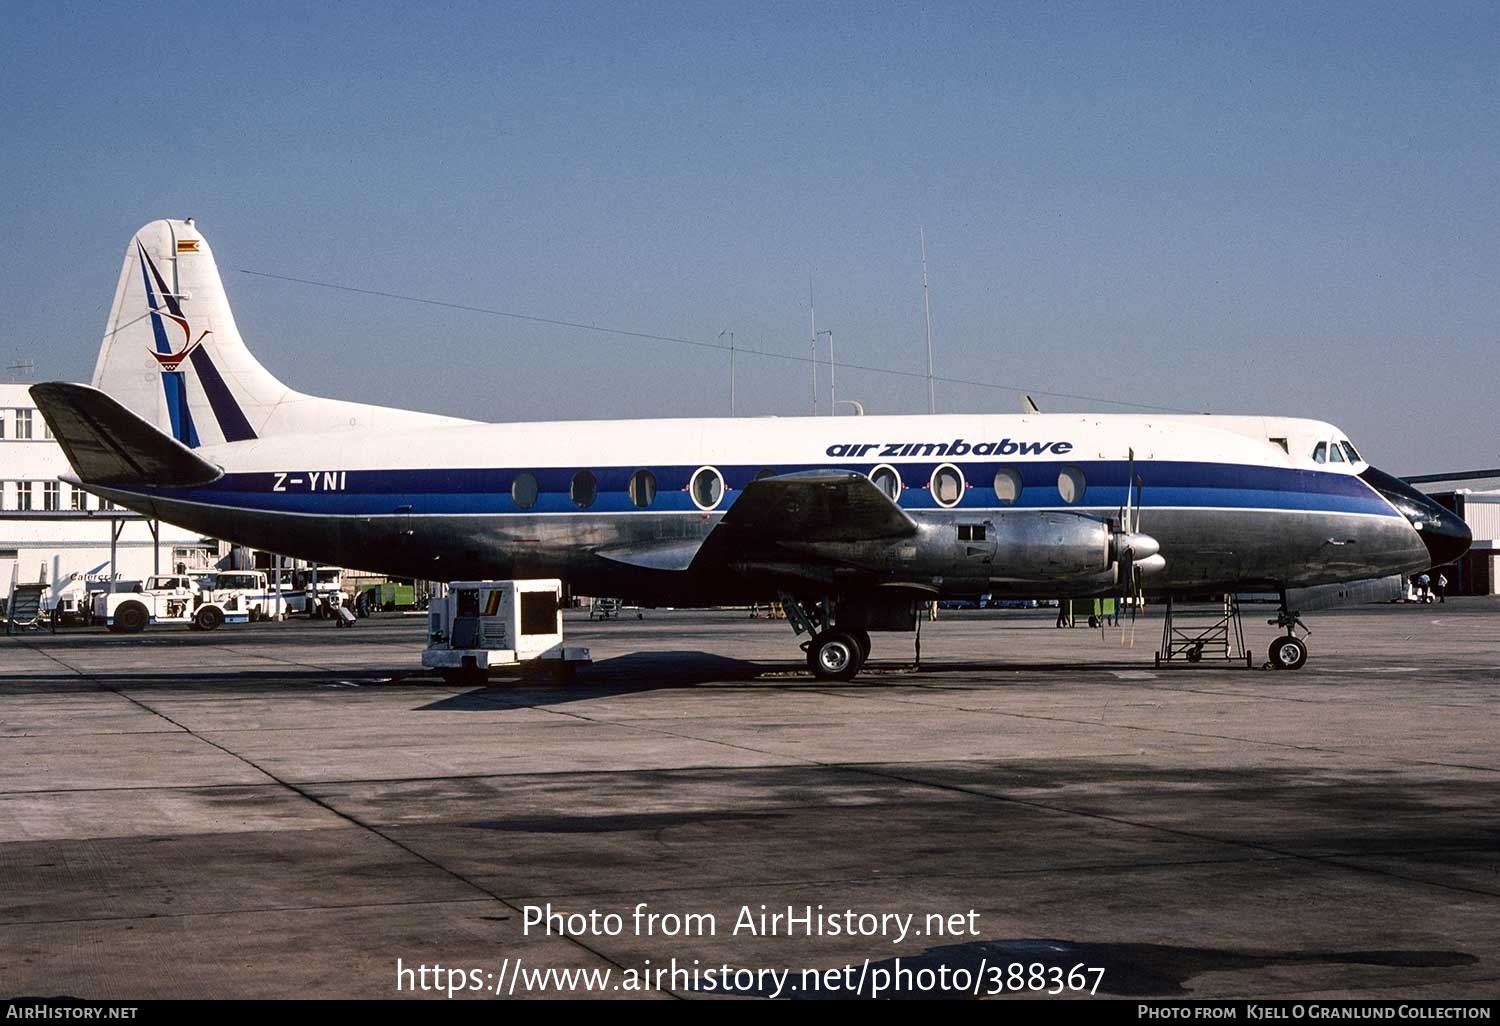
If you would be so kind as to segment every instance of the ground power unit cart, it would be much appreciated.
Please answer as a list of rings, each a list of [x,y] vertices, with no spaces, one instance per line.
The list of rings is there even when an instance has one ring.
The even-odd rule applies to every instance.
[[[457,684],[483,684],[494,670],[533,668],[549,672],[558,679],[570,679],[578,665],[591,661],[587,647],[564,645],[561,605],[561,581],[554,579],[451,582],[442,598],[434,599],[428,610],[428,643],[422,657],[423,667],[437,670],[447,682]]]

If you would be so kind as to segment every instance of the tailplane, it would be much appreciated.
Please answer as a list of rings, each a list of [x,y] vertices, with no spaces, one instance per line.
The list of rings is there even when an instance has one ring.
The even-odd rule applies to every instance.
[[[288,388],[255,359],[239,334],[212,251],[192,220],[156,220],[139,230],[128,245],[92,383],[131,412],[188,447],[248,441],[272,435],[377,427],[412,427],[461,422],[449,418],[309,396]]]

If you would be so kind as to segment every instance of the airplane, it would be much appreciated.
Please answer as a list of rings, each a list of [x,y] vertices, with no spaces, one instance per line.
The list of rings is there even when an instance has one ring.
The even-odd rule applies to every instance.
[[[30,390],[72,465],[72,482],[123,506],[215,537],[304,559],[418,579],[561,578],[576,592],[682,608],[781,601],[817,679],[852,680],[870,655],[870,632],[914,630],[925,602],[952,597],[1044,598],[1272,591],[1281,597],[1271,664],[1295,670],[1308,658],[1292,596],[1302,589],[1417,572],[1458,559],[1472,539],[1465,523],[1406,483],[1371,466],[1337,426],[1317,420],[1266,416],[1051,414],[613,420],[489,423],[302,394],[281,383],[254,358],[239,334],[210,246],[192,219],[153,221],[128,243],[91,386],[52,381]]]

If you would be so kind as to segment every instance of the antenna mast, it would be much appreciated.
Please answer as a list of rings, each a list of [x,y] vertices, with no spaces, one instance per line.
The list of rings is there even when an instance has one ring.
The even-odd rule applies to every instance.
[[[919,225],[919,233],[922,273],[922,285],[926,323],[927,363],[927,381],[929,397],[929,413],[935,413],[935,397],[932,340],[932,331],[925,246],[925,228]]]

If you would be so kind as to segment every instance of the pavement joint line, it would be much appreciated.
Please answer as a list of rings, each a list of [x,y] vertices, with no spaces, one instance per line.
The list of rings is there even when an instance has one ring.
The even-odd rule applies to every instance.
[[[1451,891],[1500,898],[1500,892],[1437,882],[1390,871],[1344,863],[1335,858],[1325,858],[1282,850],[1257,842],[1218,838],[1164,826],[1137,822],[1129,819],[1058,806],[1007,796],[995,795],[956,785],[932,782],[867,769],[859,771],[909,783],[915,786],[949,790],[991,800],[1015,804],[1064,815],[1092,818],[1142,830],[1160,832],[1204,842],[1237,846],[1310,862]],[[786,757],[781,754],[644,725],[641,729],[681,739],[720,745],[757,754]],[[590,717],[568,710],[550,710],[556,713],[591,722],[620,724],[612,720]],[[831,769],[840,765],[809,759],[798,761]],[[1323,751],[1327,750],[1293,745],[1281,745],[1292,750]],[[1060,721],[1098,726],[1097,721]],[[1055,717],[1022,716],[1022,718],[1047,720]],[[1333,754],[1348,754],[1343,750],[1333,750]],[[1221,740],[1236,740],[1231,738],[1217,738]]]
[[[100,680],[92,674],[79,670],[54,657],[54,660],[108,691],[112,691],[150,713],[186,731],[189,735],[250,767],[278,785],[360,829],[367,831],[387,843],[486,896],[515,913],[523,912],[491,890],[462,873],[407,845],[369,824],[266,770],[252,759],[200,735],[175,721],[171,717]],[[622,971],[625,966],[574,935],[563,933],[562,937],[584,951]],[[674,998],[681,999],[675,992],[663,991]]]

